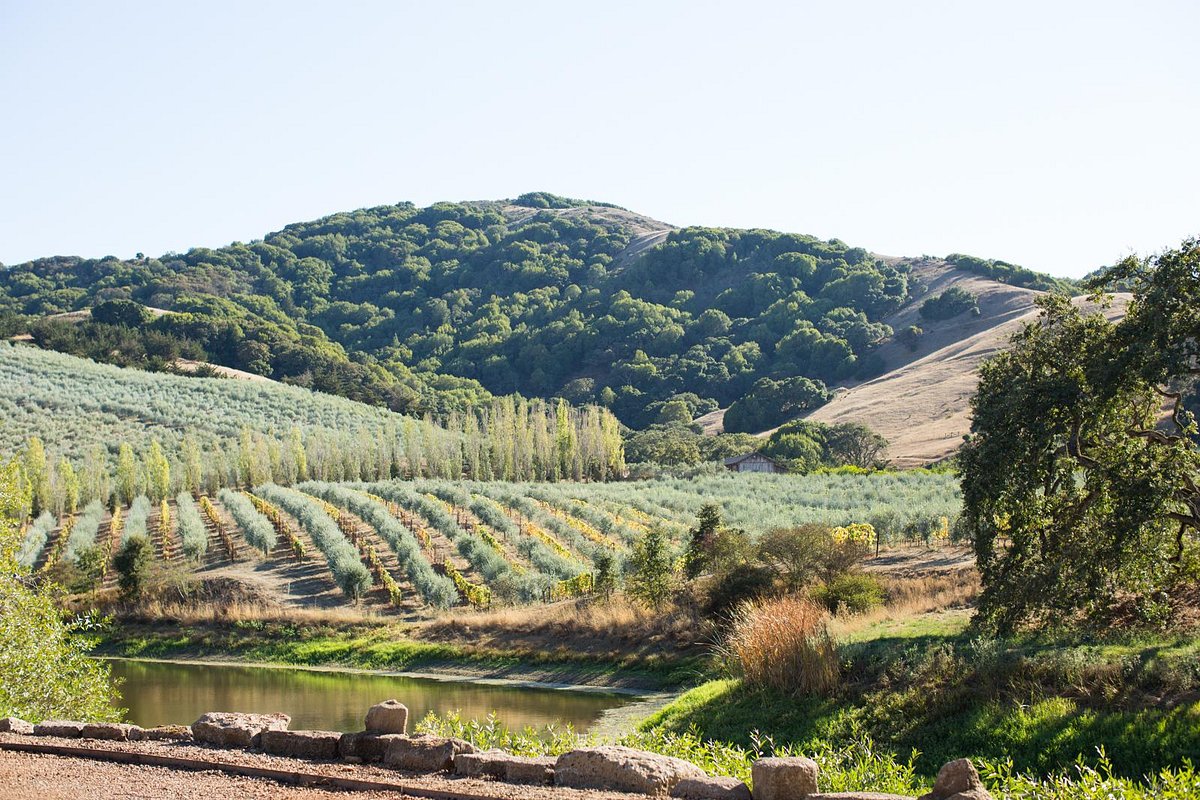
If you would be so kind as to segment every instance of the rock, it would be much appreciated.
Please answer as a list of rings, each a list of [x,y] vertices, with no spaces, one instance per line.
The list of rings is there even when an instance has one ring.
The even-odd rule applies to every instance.
[[[702,779],[698,778],[685,778],[679,781],[671,791],[671,797],[686,800],[751,800],[751,793],[749,788],[745,783],[734,778],[722,777],[707,777]]]
[[[818,765],[812,759],[801,757],[770,757],[759,759],[752,764],[752,776],[754,800],[797,800],[818,792]]]
[[[193,739],[192,729],[188,726],[180,725],[169,725],[149,728],[143,730],[144,739],[148,741],[168,741],[191,742]]]
[[[390,743],[393,739],[405,737],[398,734],[377,734],[362,732],[342,733],[338,746],[338,755],[345,760],[358,759],[365,763],[382,761]]]
[[[455,756],[454,761],[454,770],[456,774],[469,777],[482,777],[503,778],[507,771],[507,761],[517,757],[502,750],[496,749],[491,749],[482,752],[474,753],[462,753]]]
[[[339,744],[342,734],[334,731],[304,730],[295,731],[285,730],[264,730],[261,735],[261,748],[268,754],[297,758],[319,760],[332,760],[338,758]]]
[[[578,788],[609,789],[655,795],[666,795],[683,778],[704,778],[707,774],[695,765],[681,759],[650,753],[623,746],[599,746],[576,749],[560,756],[555,765],[555,785]]]
[[[382,702],[373,706],[368,710],[365,720],[366,732],[380,734],[405,734],[409,712],[407,707],[395,699]]]
[[[910,796],[904,796],[891,794],[870,792],[835,792],[831,793],[825,793],[809,794],[805,800],[915,800]]]
[[[33,726],[33,735],[66,738],[79,738],[85,723],[76,721],[60,720],[47,720]]]
[[[964,758],[949,762],[942,766],[937,775],[932,791],[922,796],[919,800],[949,800],[953,797],[957,800],[975,800],[980,799],[991,800],[977,771],[970,760]],[[967,794],[977,790],[983,794]],[[966,795],[961,798],[956,795]]]
[[[195,742],[229,748],[244,748],[260,746],[262,732],[266,730],[286,730],[291,718],[284,714],[249,714],[229,712],[210,712],[202,716],[191,726]]]
[[[983,786],[963,792],[959,792],[951,796],[946,800],[993,800],[989,792]]]
[[[542,757],[524,757],[514,756],[506,765],[504,780],[510,783],[545,785],[552,783],[556,758],[548,756]]]
[[[6,732],[18,734],[31,735],[34,733],[34,725],[24,720],[14,717],[0,718],[0,732]]]
[[[83,726],[80,733],[81,738],[118,741],[141,740],[143,736],[143,729],[135,725],[119,723],[91,723]]]
[[[389,742],[383,761],[387,766],[412,772],[433,772],[446,771],[453,768],[454,758],[461,753],[475,753],[475,748],[469,743],[460,739],[429,736],[397,736]]]

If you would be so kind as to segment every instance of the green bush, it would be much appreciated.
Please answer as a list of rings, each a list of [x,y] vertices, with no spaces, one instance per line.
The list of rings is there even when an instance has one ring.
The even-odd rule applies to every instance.
[[[862,613],[882,605],[884,598],[884,591],[878,580],[870,575],[861,573],[843,575],[826,584],[816,587],[811,593],[813,599],[835,613]]]

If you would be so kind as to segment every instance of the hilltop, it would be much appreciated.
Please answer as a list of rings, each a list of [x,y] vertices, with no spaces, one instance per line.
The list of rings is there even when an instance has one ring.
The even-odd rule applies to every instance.
[[[259,241],[133,259],[50,257],[0,270],[0,334],[28,337],[40,346],[128,366],[172,370],[190,362],[204,362],[417,415],[457,413],[511,393],[608,407],[630,429],[694,420],[753,434],[798,416],[866,421],[894,440],[894,457],[903,464],[942,458],[951,433],[926,430],[917,444],[906,411],[873,404],[866,386],[893,383],[922,410],[961,419],[970,383],[909,369],[918,360],[953,363],[956,376],[974,369],[962,352],[981,353],[1002,341],[1006,325],[1029,313],[1038,291],[1070,288],[1065,282],[1008,264],[955,254],[942,259],[885,257],[838,240],[774,231],[674,226],[614,205],[531,192],[513,200],[381,206],[286,226]],[[132,313],[122,300],[155,310]],[[105,311],[98,319],[81,313],[90,308]],[[941,297],[950,288],[967,294]]]

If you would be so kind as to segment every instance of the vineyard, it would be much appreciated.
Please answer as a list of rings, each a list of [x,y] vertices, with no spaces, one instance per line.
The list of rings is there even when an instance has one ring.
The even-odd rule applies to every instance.
[[[144,538],[155,562],[182,569],[197,578],[242,580],[261,588],[279,605],[296,607],[353,605],[383,613],[420,614],[439,609],[552,602],[582,596],[620,581],[633,546],[653,528],[662,531],[679,557],[702,503],[720,502],[730,523],[756,535],[771,529],[816,521],[836,526],[867,525],[882,544],[945,537],[957,516],[960,502],[953,476],[922,471],[898,474],[781,476],[729,474],[704,478],[616,483],[515,483],[430,480],[331,483],[311,481],[288,487],[267,483],[248,489],[223,489],[213,496],[182,493],[156,504],[140,494],[130,504],[109,510],[92,501],[79,513],[58,518],[48,512],[28,523],[20,559],[37,570],[59,570],[76,592],[115,586],[114,554],[130,539]]]

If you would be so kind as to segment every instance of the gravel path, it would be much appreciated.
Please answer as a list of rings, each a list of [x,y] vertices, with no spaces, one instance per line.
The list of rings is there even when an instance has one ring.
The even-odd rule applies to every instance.
[[[398,800],[406,794],[301,788],[265,779],[241,777],[215,771],[201,771],[124,764],[66,756],[14,752],[0,749],[0,800],[35,798],[39,800],[122,800],[129,798],[175,798],[211,800],[215,798],[344,798],[348,800]],[[164,742],[116,742],[87,739],[65,739],[0,733],[0,743],[17,742],[133,752],[346,778],[383,781],[452,793],[458,791],[505,800],[645,800],[645,796],[611,792],[508,784],[500,781],[459,778],[448,775],[413,774],[378,766],[290,759],[257,752]]]
[[[58,756],[0,751],[0,797],[10,800],[33,798],[40,800],[123,800],[127,798],[178,798],[182,800],[210,800],[214,798],[232,798],[281,800],[327,798],[372,800],[397,799],[394,793],[352,793],[286,786],[273,781],[234,776],[218,772],[188,772],[159,767],[129,765]]]

